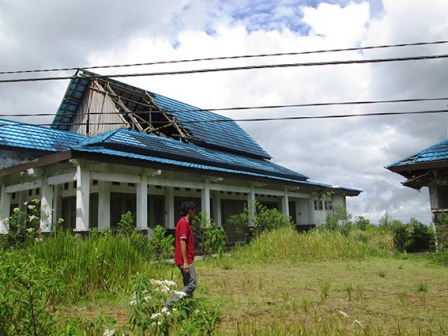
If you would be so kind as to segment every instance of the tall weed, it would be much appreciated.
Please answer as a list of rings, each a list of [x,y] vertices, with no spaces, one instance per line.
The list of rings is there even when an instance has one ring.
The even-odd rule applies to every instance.
[[[370,257],[387,257],[391,255],[391,248],[393,248],[392,235],[378,232],[379,231],[364,231],[360,233],[353,232],[347,236],[338,231],[316,230],[312,230],[306,233],[299,233],[294,229],[289,227],[285,227],[273,231],[263,233],[249,244],[236,249],[233,254],[234,259],[240,262],[254,263],[255,262],[291,262],[308,261],[318,259],[353,259],[358,260]],[[358,239],[362,235],[363,239]]]

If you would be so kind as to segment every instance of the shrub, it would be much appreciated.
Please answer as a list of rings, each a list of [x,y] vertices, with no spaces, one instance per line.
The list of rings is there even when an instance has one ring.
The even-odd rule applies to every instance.
[[[448,245],[448,216],[443,212],[442,212],[437,216],[436,223],[436,231],[435,235],[437,240],[437,248],[440,252],[445,250],[447,245]]]
[[[281,212],[274,208],[270,209],[258,202],[254,202],[248,206],[242,214],[233,215],[228,219],[229,224],[234,225],[237,229],[242,230],[247,226],[251,237],[258,237],[261,233],[270,231],[284,227],[292,227],[291,218],[284,215]]]
[[[434,250],[435,248],[434,237],[434,233],[431,227],[426,226],[416,220],[415,218],[411,218],[410,222],[406,225],[398,221],[393,221],[389,228],[394,234],[394,245],[396,250],[402,253],[405,252],[416,252]]]
[[[154,255],[157,260],[163,260],[168,258],[172,258],[174,251],[174,236],[167,234],[167,230],[162,227],[157,225],[152,233],[152,237],[149,241],[150,250],[152,255]]]
[[[221,254],[225,251],[226,247],[226,234],[224,229],[216,227],[212,220],[207,220],[207,213],[201,212],[195,217],[194,222],[195,234],[198,238],[202,254],[204,257],[213,255],[214,254]]]
[[[131,211],[127,211],[126,213],[121,215],[121,219],[119,223],[118,222],[119,231],[118,229],[119,234],[126,236],[129,236],[135,232],[135,225],[133,216]]]
[[[0,287],[3,289],[0,292],[0,335],[52,335],[55,322],[50,312],[49,307],[56,303],[55,299],[63,290],[64,286],[57,276],[58,271],[53,271],[41,261],[31,256],[20,255],[9,255],[0,262],[0,269],[2,270],[0,278]]]

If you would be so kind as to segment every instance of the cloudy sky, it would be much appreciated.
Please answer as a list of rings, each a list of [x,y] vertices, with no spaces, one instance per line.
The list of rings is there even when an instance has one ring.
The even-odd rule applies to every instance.
[[[10,71],[141,63],[199,58],[296,52],[349,48],[360,48],[355,51],[284,56],[94,70],[102,74],[135,73],[249,66],[253,65],[358,60],[448,54],[448,44],[375,49],[361,49],[371,46],[448,40],[448,0],[325,0],[181,0],[77,1],[40,0],[0,0],[0,71]],[[273,157],[273,161],[308,176],[310,180],[364,190],[360,197],[348,198],[348,210],[354,216],[364,216],[376,224],[386,211],[392,218],[407,222],[413,217],[425,224],[430,224],[429,196],[426,187],[420,192],[401,186],[403,178],[385,169],[387,165],[445,139],[447,135],[448,115],[434,114],[249,122],[239,124]],[[121,78],[125,82],[203,108],[285,105],[358,101],[448,97],[448,59],[283,68],[205,73],[199,74]],[[16,117],[25,114],[55,114],[68,84],[67,80],[12,83],[0,83],[0,114],[15,116],[15,120],[41,124],[50,123],[53,117]],[[385,112],[425,111],[446,109],[447,101],[431,102],[288,108],[220,112],[235,119],[334,115]],[[0,79],[73,75],[74,71],[38,74],[1,74]]]

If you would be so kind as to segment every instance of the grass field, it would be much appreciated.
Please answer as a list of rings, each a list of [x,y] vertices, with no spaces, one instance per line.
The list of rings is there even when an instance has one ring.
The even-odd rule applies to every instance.
[[[355,230],[347,234],[323,231],[298,234],[294,229],[284,228],[261,236],[249,244],[235,249],[228,254],[195,262],[199,285],[192,303],[204,317],[193,316],[187,319],[168,319],[167,332],[149,327],[145,333],[134,331],[133,335],[153,335],[155,330],[161,335],[202,335],[206,329],[218,335],[448,335],[448,267],[434,263],[429,255],[406,255],[394,253],[393,236],[380,230],[363,231]],[[51,316],[41,314],[36,321],[42,324],[40,330],[52,328],[51,321],[56,321],[57,335],[102,335],[109,326],[121,331],[123,326],[129,326],[133,308],[129,303],[138,283],[143,285],[151,279],[174,280],[180,290],[182,286],[179,271],[174,265],[162,262],[152,263],[145,254],[136,250],[146,251],[135,238],[98,237],[85,242],[79,242],[67,235],[60,235],[50,240],[38,242],[22,250],[12,250],[0,258],[3,272],[0,278],[5,290],[1,293],[0,330],[9,330],[10,319],[22,319],[27,330],[38,330],[28,325],[30,299],[39,300]],[[161,301],[156,302],[153,296],[146,298],[137,311],[138,321],[150,326],[154,321],[151,316],[161,310]],[[23,310],[8,309],[19,297]],[[24,285],[13,289],[18,280]],[[14,330],[5,335],[15,335]],[[219,305],[219,314],[215,309]]]
[[[431,266],[422,258],[411,258],[404,260],[376,259],[361,261],[321,261],[292,264],[271,264],[240,267],[228,269],[206,267],[198,263],[198,271],[202,288],[200,292],[222,301],[222,322],[220,328],[223,335],[362,335],[443,335],[448,334],[448,309],[446,305],[448,298],[448,271],[445,267]]]

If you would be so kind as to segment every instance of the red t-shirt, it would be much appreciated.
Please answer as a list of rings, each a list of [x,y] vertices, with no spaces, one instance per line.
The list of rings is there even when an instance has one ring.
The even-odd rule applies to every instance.
[[[187,219],[183,217],[181,217],[178,222],[176,226],[175,237],[175,265],[182,265],[184,264],[181,252],[180,239],[186,241],[187,245],[187,259],[189,264],[192,264],[194,260],[195,250],[194,243],[194,239],[192,231],[191,226]]]

